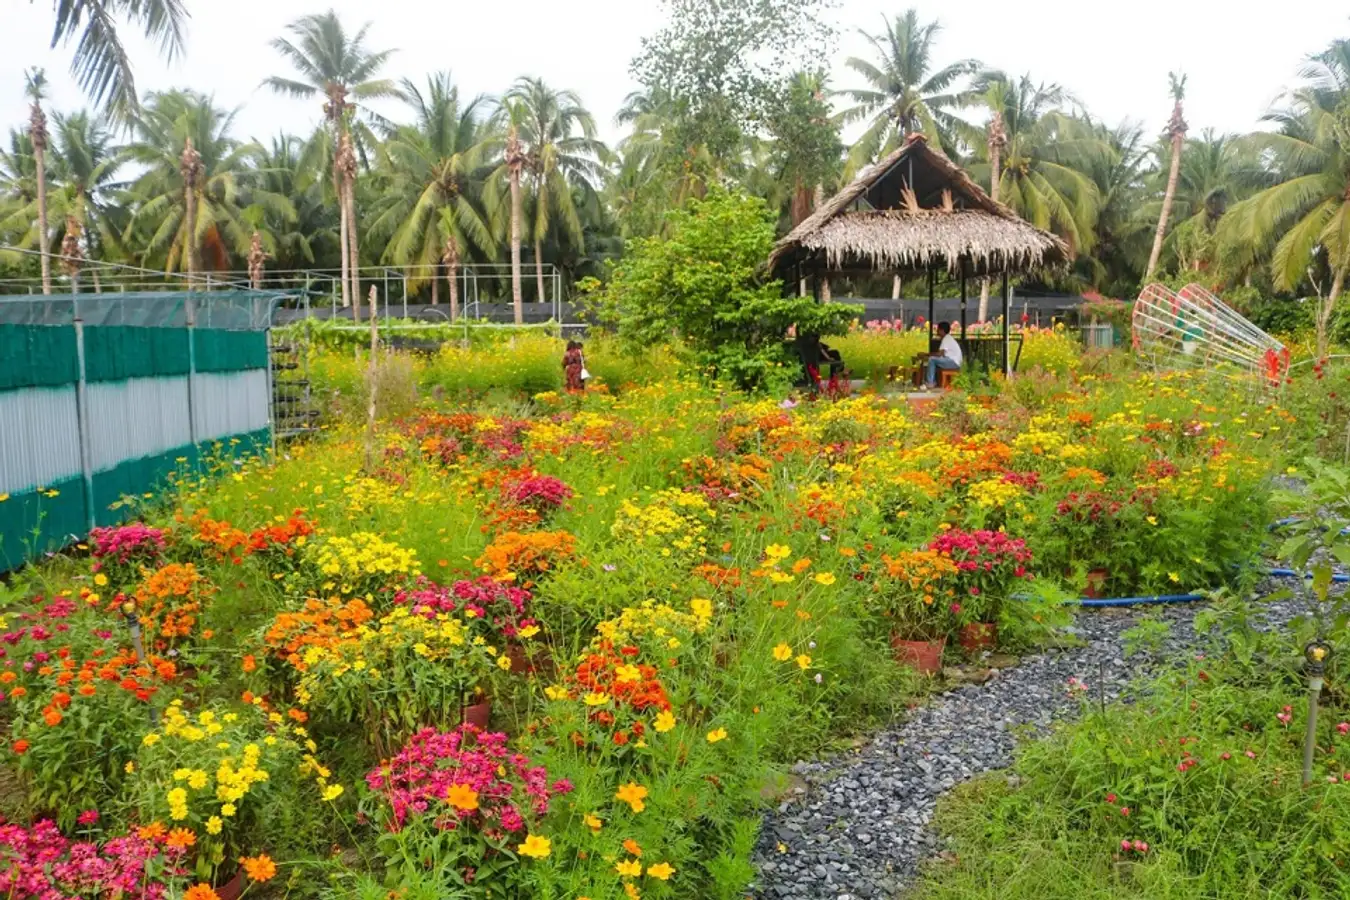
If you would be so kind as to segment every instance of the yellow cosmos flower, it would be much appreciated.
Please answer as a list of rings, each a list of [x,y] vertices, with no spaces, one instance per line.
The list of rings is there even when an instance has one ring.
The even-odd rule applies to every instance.
[[[796,657],[796,663],[800,669],[804,670],[810,667],[812,659],[809,655],[801,654]]]
[[[676,871],[669,863],[663,862],[647,867],[647,876],[656,878],[662,881],[668,881]]]
[[[598,817],[593,814],[589,813],[583,817],[583,823],[595,833],[599,832],[603,825],[603,821]]]
[[[665,733],[673,729],[676,724],[676,717],[668,710],[660,713],[654,721],[653,726],[658,733]]]
[[[584,701],[587,706],[600,706],[606,704],[609,699],[608,695],[603,692],[592,692],[585,695]]]
[[[338,784],[332,784],[323,790],[322,799],[327,802],[335,801],[344,791],[343,785]]]
[[[725,729],[720,727],[707,733],[706,738],[709,743],[716,743],[726,739],[728,735]]]
[[[566,688],[555,685],[550,685],[545,688],[545,694],[549,700],[558,701],[567,699],[569,694]]]
[[[551,843],[549,839],[537,835],[529,834],[525,841],[517,846],[518,855],[539,859],[549,857],[551,850]]]
[[[781,643],[773,649],[773,655],[776,660],[783,662],[789,660],[792,656],[792,649],[787,643]]]
[[[615,672],[616,681],[619,683],[635,683],[641,680],[641,673],[637,666],[630,664],[625,664],[616,667]]]
[[[821,572],[814,575],[814,579],[819,585],[828,586],[832,585],[836,582],[836,578],[834,574],[829,572]]]
[[[617,862],[615,868],[620,876],[636,878],[641,876],[642,872],[642,866],[637,860],[622,860]]]
[[[765,548],[765,554],[768,559],[776,562],[788,558],[791,554],[791,549],[785,545],[777,544],[771,544]]]
[[[634,813],[641,813],[645,808],[645,799],[648,795],[648,789],[633,782],[621,786],[614,797],[622,802],[628,803]]]

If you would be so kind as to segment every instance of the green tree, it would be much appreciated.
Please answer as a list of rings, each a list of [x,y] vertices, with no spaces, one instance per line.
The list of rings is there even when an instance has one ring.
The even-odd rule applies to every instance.
[[[33,152],[36,188],[37,243],[41,266],[43,293],[51,294],[51,272],[50,267],[46,164],[46,154],[49,138],[46,117],[41,104],[45,96],[46,80],[42,69],[35,69],[25,74],[25,91],[31,101],[29,134]]]
[[[838,178],[842,151],[839,122],[832,116],[827,99],[827,81],[824,72],[796,72],[768,110],[766,125],[772,140],[771,159],[778,178],[791,188],[790,221],[794,226],[806,218],[814,207],[819,189]]]
[[[1232,206],[1220,221],[1217,237],[1230,263],[1240,271],[1268,258],[1275,288],[1291,292],[1312,281],[1320,299],[1315,319],[1319,354],[1326,353],[1330,318],[1341,295],[1350,265],[1350,40],[1337,40],[1325,51],[1311,58],[1304,71],[1307,82],[1288,97],[1286,105],[1269,113],[1266,118],[1280,129],[1276,132],[1258,132],[1245,139],[1250,148],[1269,157],[1277,183]]]
[[[287,197],[271,193],[255,182],[252,164],[261,158],[262,150],[257,144],[242,144],[229,135],[235,114],[217,108],[210,97],[189,91],[151,93],[135,123],[135,139],[126,149],[126,161],[144,170],[128,187],[127,197],[134,210],[122,239],[143,265],[161,267],[166,271],[187,270],[191,261],[204,253],[203,268],[225,270],[248,254],[256,214],[245,217],[248,207],[291,219],[295,207]],[[200,176],[193,179],[194,191],[187,193],[183,167],[184,147],[189,147],[199,156]]]
[[[71,70],[82,90],[107,111],[124,120],[139,111],[132,64],[118,32],[118,19],[123,20],[137,28],[148,40],[157,43],[162,57],[170,63],[185,50],[185,28],[189,15],[183,0],[53,0],[55,21],[51,42],[53,48],[77,39]]]
[[[979,71],[981,65],[973,59],[960,60],[934,70],[933,49],[940,27],[936,22],[920,23],[917,10],[911,9],[886,21],[880,35],[858,30],[874,49],[873,59],[850,57],[844,65],[864,81],[861,87],[842,91],[842,95],[851,105],[841,113],[845,123],[867,122],[866,130],[853,145],[849,158],[851,173],[900,147],[909,134],[923,132],[933,146],[940,146],[955,159],[958,138],[966,126],[954,112],[970,100],[963,80]]]
[[[784,76],[823,51],[829,31],[821,18],[828,0],[660,0],[666,13],[666,25],[654,35],[643,39],[641,52],[631,65],[634,76],[654,97],[659,90],[669,98],[673,112],[671,130],[663,137],[687,159],[695,159],[706,153],[712,172],[721,172],[739,160],[744,135],[753,131],[762,120],[765,106]]]
[[[306,168],[321,169],[320,162],[332,172],[333,195],[339,201],[344,305],[352,303],[355,320],[360,318],[358,230],[355,214],[355,170],[340,147],[342,134],[353,134],[355,152],[364,159],[366,149],[378,143],[367,123],[376,117],[365,104],[372,100],[399,96],[393,81],[377,77],[394,50],[370,51],[365,42],[369,22],[350,37],[334,11],[303,16],[286,27],[292,38],[278,37],[271,44],[293,67],[299,78],[271,76],[262,83],[280,94],[310,100],[323,97],[326,128],[318,129],[305,151]]]
[[[432,304],[438,304],[439,265],[444,258],[450,266],[452,318],[458,317],[456,272],[461,256],[471,246],[488,254],[496,245],[478,205],[485,154],[486,97],[478,96],[463,103],[448,71],[429,76],[425,91],[405,79],[401,92],[413,110],[415,121],[392,132],[382,149],[389,178],[377,203],[371,234],[391,237],[383,255],[386,261],[401,266],[410,266],[409,287],[415,289],[430,280]]]
[[[800,375],[800,365],[787,338],[792,328],[799,334],[837,334],[845,331],[858,309],[842,304],[820,304],[810,298],[784,297],[781,281],[761,282],[759,273],[775,239],[774,218],[762,200],[713,186],[705,198],[692,200],[683,208],[671,212],[667,235],[631,240],[606,289],[607,306],[618,311],[620,337],[631,345],[642,347],[668,342],[674,335],[702,367],[745,388],[779,388]]]
[[[254,176],[262,190],[269,194],[289,198],[294,208],[294,216],[268,206],[252,207],[244,210],[244,216],[250,227],[261,232],[264,249],[279,270],[288,271],[310,267],[332,269],[340,266],[339,222],[337,212],[321,181],[306,177],[303,162],[304,140],[297,136],[283,134],[273,138],[270,148],[258,154]]]
[[[531,232],[534,244],[538,302],[544,302],[543,241],[559,225],[571,240],[583,244],[583,229],[573,197],[573,187],[592,194],[602,175],[600,161],[607,157],[607,149],[595,138],[596,124],[574,91],[552,89],[539,78],[526,77],[517,80],[504,99],[505,103],[518,108],[521,116],[519,128],[531,190],[532,221]]]

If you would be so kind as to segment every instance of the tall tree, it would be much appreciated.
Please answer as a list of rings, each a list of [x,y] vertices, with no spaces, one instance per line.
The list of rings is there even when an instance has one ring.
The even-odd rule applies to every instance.
[[[209,97],[186,90],[150,94],[136,120],[134,141],[125,149],[125,160],[142,171],[127,188],[125,200],[134,209],[124,231],[123,242],[137,248],[137,261],[144,266],[162,266],[165,271],[186,270],[193,253],[196,271],[228,269],[248,253],[253,224],[265,214],[294,218],[294,207],[288,198],[271,192],[258,179],[253,165],[263,154],[257,144],[241,144],[230,135],[234,114],[217,108]],[[194,153],[199,155],[201,170],[193,179],[193,191],[188,194],[183,162],[189,139]],[[189,230],[189,197],[192,205]]]
[[[1248,146],[1269,158],[1279,182],[1230,207],[1219,223],[1218,240],[1238,267],[1249,267],[1268,256],[1275,288],[1291,291],[1311,282],[1319,297],[1316,318],[1318,353],[1326,354],[1330,319],[1343,291],[1350,266],[1350,40],[1337,40],[1325,51],[1310,58],[1304,72],[1306,83],[1286,97],[1286,105],[1269,113],[1265,119],[1278,127],[1278,132],[1258,132],[1246,138]]]
[[[1174,100],[1174,107],[1166,130],[1170,142],[1171,154],[1169,174],[1153,245],[1145,272],[1145,281],[1151,279],[1159,260],[1170,214],[1176,193],[1182,154],[1187,128],[1182,111],[1186,76],[1169,73],[1170,92]]]
[[[34,155],[36,186],[38,245],[41,266],[43,293],[51,295],[51,273],[50,269],[46,169],[46,154],[49,136],[46,117],[41,104],[45,94],[46,80],[43,70],[39,68],[26,73],[26,92],[31,101],[29,133]]]
[[[827,77],[823,71],[803,71],[794,74],[770,108],[766,120],[767,129],[773,140],[771,157],[778,178],[790,187],[789,220],[794,227],[809,215],[816,203],[817,190],[838,177],[843,146],[839,134],[840,124],[831,114],[827,99]]]
[[[510,253],[514,320],[517,325],[524,324],[521,277],[521,225],[522,213],[521,178],[528,161],[519,137],[519,107],[513,104],[511,118],[504,147],[503,164],[509,187],[510,217]]]
[[[763,116],[764,105],[787,72],[794,71],[823,51],[830,31],[822,19],[829,0],[661,0],[667,23],[656,34],[642,40],[642,50],[631,66],[634,76],[650,92],[663,91],[670,99],[674,113],[671,131],[664,138],[686,158],[696,159],[705,154],[713,173],[723,172],[740,157],[745,135],[752,132]]]
[[[1002,108],[994,108],[988,127],[986,144],[990,166],[989,194],[993,201],[999,202],[999,190],[1002,170],[1001,168],[1002,154],[1008,143],[1006,130],[1003,120]],[[977,319],[981,322],[987,321],[990,286],[990,279],[986,278],[982,281]]]
[[[195,149],[190,135],[185,139],[184,148],[180,157],[180,174],[183,182],[184,202],[185,233],[187,237],[186,260],[186,271],[190,281],[196,275],[200,267],[198,261],[198,241],[196,225],[196,212],[197,194],[202,172],[201,155]]]
[[[463,103],[448,71],[429,76],[425,90],[405,79],[401,92],[414,112],[414,123],[394,130],[382,149],[388,179],[381,192],[370,229],[372,236],[390,238],[383,255],[388,263],[410,267],[409,286],[415,290],[429,280],[432,286],[432,304],[438,303],[439,265],[443,258],[453,256],[456,270],[450,272],[452,295],[457,301],[455,279],[461,251],[471,246],[489,254],[496,246],[478,204],[486,152],[486,97],[476,96]]]
[[[972,59],[962,59],[934,70],[933,49],[940,27],[936,22],[920,23],[917,11],[912,9],[885,22],[881,34],[858,31],[874,49],[873,59],[850,57],[844,65],[862,78],[864,86],[841,92],[852,105],[842,112],[844,123],[868,122],[867,128],[850,150],[850,171],[854,171],[900,147],[909,134],[922,131],[934,146],[939,146],[955,157],[955,140],[965,125],[954,112],[969,99],[962,80],[980,70],[980,64]]]
[[[106,110],[125,121],[139,110],[131,61],[118,33],[118,19],[123,19],[137,28],[147,39],[157,43],[162,57],[170,63],[185,50],[185,26],[189,17],[184,0],[52,0],[56,18],[50,47],[68,43],[79,34],[71,69],[81,89]]]
[[[592,193],[602,174],[600,160],[607,154],[604,146],[595,138],[596,128],[594,120],[574,91],[552,89],[540,78],[525,77],[517,80],[505,97],[506,103],[518,107],[520,112],[519,133],[533,196],[533,221],[531,229],[535,257],[537,301],[544,302],[543,248],[545,239],[556,224],[560,224],[570,239],[581,245],[584,241],[581,223],[573,199],[573,186]]]
[[[354,216],[354,195],[345,203],[342,196],[344,175],[338,168],[338,147],[342,133],[350,132],[355,122],[359,134],[369,135],[363,120],[373,114],[361,105],[371,100],[399,96],[393,81],[377,77],[394,50],[370,51],[365,43],[369,22],[349,37],[335,11],[302,16],[286,27],[292,38],[278,37],[271,44],[293,67],[300,78],[271,76],[262,83],[278,93],[304,99],[323,98],[326,129],[319,129],[306,151],[308,158],[328,160],[331,169],[333,189],[341,212],[344,268],[342,290],[345,305],[352,303],[354,319],[360,319],[359,276],[354,251],[357,225],[347,217]]]

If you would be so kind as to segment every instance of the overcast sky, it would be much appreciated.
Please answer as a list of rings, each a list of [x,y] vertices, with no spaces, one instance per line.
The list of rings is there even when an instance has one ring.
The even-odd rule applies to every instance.
[[[1158,131],[1168,115],[1167,72],[1180,68],[1189,75],[1186,112],[1194,134],[1206,126],[1229,131],[1251,130],[1281,90],[1295,83],[1301,59],[1339,37],[1350,37],[1347,7],[1335,0],[1283,0],[1275,5],[1247,0],[1133,0],[1129,3],[1082,0],[945,0],[918,0],[921,17],[941,22],[936,63],[972,56],[992,66],[1065,85],[1098,117],[1113,125],[1128,117]],[[642,37],[661,26],[657,0],[517,0],[513,3],[332,0],[331,4],[351,29],[370,21],[369,47],[397,49],[386,74],[420,81],[428,71],[449,68],[463,92],[499,93],[521,74],[541,75],[550,85],[575,89],[595,115],[607,141],[619,137],[611,117],[633,85],[628,67]],[[140,92],[186,86],[212,93],[222,107],[240,107],[237,135],[265,139],[282,130],[307,133],[320,118],[319,103],[278,98],[257,86],[266,75],[291,73],[268,43],[294,17],[326,7],[306,0],[185,0],[191,12],[187,55],[171,64],[162,64],[152,46],[128,35]],[[48,0],[1,0],[6,52],[0,55],[0,129],[26,121],[22,73],[27,66],[44,65],[52,84],[50,108],[69,109],[85,102],[69,75],[69,46],[48,50],[53,14]],[[836,88],[851,84],[841,61],[866,51],[855,29],[879,30],[882,16],[902,12],[907,4],[872,0],[839,0],[836,15],[840,33],[833,61]],[[397,115],[398,103],[381,110]]]

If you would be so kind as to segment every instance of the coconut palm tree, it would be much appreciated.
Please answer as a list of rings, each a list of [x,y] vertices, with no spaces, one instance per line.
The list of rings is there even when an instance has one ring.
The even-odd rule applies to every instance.
[[[67,115],[58,113],[54,116],[58,189],[52,199],[52,214],[58,218],[73,217],[80,227],[85,243],[84,254],[87,259],[106,259],[109,251],[120,253],[118,219],[124,217],[119,204],[114,203],[112,195],[122,187],[117,177],[124,160],[121,150],[114,142],[112,127],[107,116],[78,111]],[[99,271],[96,266],[92,271],[95,289],[100,290]]]
[[[995,104],[987,130],[986,144],[990,166],[989,195],[994,202],[998,202],[1002,169],[1001,165],[1002,155],[1008,143],[1001,104]],[[977,320],[981,322],[987,321],[990,286],[990,279],[986,278],[982,281]]]
[[[1034,84],[1027,75],[1014,80],[993,72],[986,78],[979,91],[1002,116],[1007,143],[1000,146],[999,200],[1036,226],[1051,231],[1065,239],[1077,251],[1090,249],[1094,239],[1093,228],[1101,197],[1092,179],[1085,173],[1093,157],[1109,150],[1089,121],[1061,111],[1073,99],[1057,84]],[[990,183],[992,155],[986,143],[980,160],[970,166],[971,175],[980,183]]]
[[[235,114],[215,107],[211,98],[188,90],[149,94],[135,125],[135,140],[125,150],[125,161],[144,170],[127,188],[125,200],[134,209],[122,238],[128,245],[137,247],[140,264],[172,270],[230,269],[232,259],[242,259],[248,253],[254,221],[266,214],[293,218],[295,209],[288,198],[271,192],[257,180],[251,164],[262,158],[262,149],[255,144],[241,144],[229,134]],[[191,157],[199,158],[199,173]]]
[[[45,95],[46,81],[43,70],[38,68],[25,73],[25,91],[31,101],[29,134],[33,152],[36,182],[38,249],[40,258],[43,292],[47,295],[51,295],[51,275],[48,245],[49,240],[46,171],[46,153],[49,135],[47,128],[47,120],[41,104]]]
[[[766,127],[773,139],[769,154],[776,177],[790,188],[789,224],[795,226],[808,216],[816,204],[817,189],[838,178],[843,146],[839,138],[840,122],[831,115],[827,100],[828,90],[827,77],[824,72],[796,72],[785,84],[780,96],[770,106]]]
[[[1239,271],[1268,257],[1274,285],[1278,290],[1295,290],[1311,281],[1320,299],[1315,320],[1319,355],[1326,353],[1330,318],[1343,291],[1350,266],[1350,40],[1337,40],[1325,51],[1311,58],[1303,72],[1307,83],[1286,97],[1286,105],[1269,113],[1265,119],[1279,128],[1278,132],[1258,132],[1246,138],[1246,145],[1269,158],[1277,183],[1230,207],[1218,225],[1218,241]]]
[[[106,111],[124,119],[138,112],[138,103],[131,61],[118,33],[118,20],[122,19],[137,27],[144,37],[157,44],[164,60],[171,62],[185,50],[185,26],[189,17],[184,0],[54,0],[53,5],[56,18],[51,41],[51,47],[68,43],[79,34],[72,60],[72,72],[81,88]]]
[[[354,214],[354,188],[348,203],[342,200],[344,174],[338,169],[337,150],[341,134],[354,131],[358,139],[357,150],[364,158],[365,148],[377,143],[366,122],[377,117],[364,105],[372,100],[399,96],[394,81],[376,77],[395,50],[370,51],[365,43],[370,22],[349,37],[335,11],[303,16],[286,26],[293,39],[279,36],[271,44],[295,69],[299,78],[271,76],[262,83],[280,94],[305,99],[323,98],[326,128],[319,129],[306,149],[306,160],[318,168],[318,160],[324,160],[332,174],[333,189],[342,212],[343,288],[344,305],[354,304],[354,319],[360,319],[359,274],[355,248],[357,226],[347,217]]]
[[[1169,72],[1170,92],[1174,100],[1174,106],[1167,128],[1171,151],[1170,168],[1161,211],[1148,263],[1145,272],[1145,281],[1150,280],[1157,266],[1177,188],[1183,147],[1188,126],[1183,117],[1182,104],[1187,76]]]
[[[305,142],[302,138],[283,134],[274,138],[269,149],[258,157],[254,180],[267,193],[290,198],[296,216],[278,215],[263,208],[245,209],[245,215],[250,225],[261,233],[264,249],[279,270],[293,270],[303,268],[340,268],[339,215],[326,195],[324,182],[307,178],[301,163]]]
[[[395,129],[382,148],[382,168],[387,175],[370,229],[375,239],[390,238],[383,255],[386,262],[411,268],[408,287],[415,289],[430,280],[433,305],[439,303],[439,263],[451,264],[452,318],[458,314],[455,279],[461,254],[471,247],[489,254],[496,246],[478,203],[486,156],[487,98],[480,95],[463,102],[447,71],[429,76],[425,90],[405,79],[401,92],[414,113],[414,123]]]
[[[531,230],[534,246],[538,302],[544,302],[543,244],[551,229],[560,224],[572,242],[580,244],[584,241],[582,225],[572,196],[573,185],[592,193],[603,175],[600,162],[606,155],[606,148],[595,138],[596,124],[574,91],[552,89],[541,78],[521,77],[507,93],[503,102],[520,110],[519,137],[523,145],[532,193],[533,212]]]
[[[957,138],[967,126],[953,112],[967,101],[962,80],[980,70],[980,64],[971,58],[958,61],[934,70],[932,55],[940,27],[936,22],[920,23],[917,10],[911,9],[887,22],[879,35],[859,30],[875,51],[871,60],[851,56],[844,65],[863,79],[864,86],[840,92],[852,105],[841,113],[845,124],[867,121],[868,127],[849,153],[850,173],[899,147],[910,133],[923,132],[934,146],[940,146],[950,155],[955,156]]]

